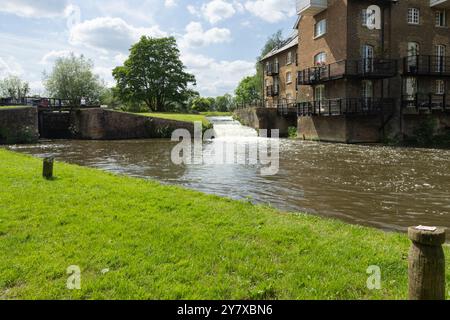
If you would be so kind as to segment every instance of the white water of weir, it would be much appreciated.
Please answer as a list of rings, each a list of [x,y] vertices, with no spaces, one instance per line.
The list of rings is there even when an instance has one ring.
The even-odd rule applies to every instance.
[[[208,119],[214,125],[215,139],[220,140],[245,140],[249,141],[258,138],[258,134],[256,130],[249,127],[245,127],[231,117],[212,117]]]

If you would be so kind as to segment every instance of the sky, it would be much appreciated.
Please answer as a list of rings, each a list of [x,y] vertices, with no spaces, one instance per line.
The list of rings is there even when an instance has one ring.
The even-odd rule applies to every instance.
[[[286,37],[290,35],[296,19],[295,0],[94,0],[0,0],[0,79],[10,75],[16,75],[29,82],[33,93],[46,95],[42,80],[44,72],[51,72],[55,59],[66,56],[72,52],[76,55],[82,54],[94,63],[94,72],[100,76],[108,86],[114,86],[111,70],[122,64],[127,57],[129,48],[143,35],[155,37],[175,36],[181,52],[181,58],[188,71],[194,74],[197,80],[197,90],[204,96],[216,96],[233,92],[240,79],[254,73],[256,58],[267,39],[270,35],[281,29]]]

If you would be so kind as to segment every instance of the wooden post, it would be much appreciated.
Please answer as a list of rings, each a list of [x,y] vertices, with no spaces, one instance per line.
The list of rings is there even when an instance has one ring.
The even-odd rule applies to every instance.
[[[53,172],[54,158],[50,157],[43,159],[43,177],[48,180],[53,178]]]
[[[409,255],[409,300],[445,300],[446,293],[445,290],[445,261],[444,252],[442,246],[446,239],[446,232],[444,228],[416,227],[411,227],[408,231],[408,235],[412,243]]]

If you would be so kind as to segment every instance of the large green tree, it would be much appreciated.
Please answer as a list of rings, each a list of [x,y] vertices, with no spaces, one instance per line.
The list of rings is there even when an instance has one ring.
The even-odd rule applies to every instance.
[[[255,101],[256,100],[260,99],[260,92],[258,86],[258,82],[257,75],[249,76],[243,79],[239,84],[235,92],[235,102],[238,104],[247,104]]]
[[[83,98],[89,104],[95,104],[100,102],[100,98],[104,91],[104,85],[102,80],[93,71],[93,63],[82,55],[78,57],[72,53],[70,56],[58,58],[55,63],[53,69],[49,75],[44,74],[44,81],[45,87],[50,97],[70,100],[71,104],[76,105],[80,105]]]
[[[215,106],[217,111],[224,112],[230,111],[232,109],[233,101],[233,97],[229,94],[225,94],[224,96],[220,96],[216,97],[215,102]]]
[[[17,76],[8,76],[8,77],[0,81],[0,97],[19,99],[26,97],[29,94],[30,90],[29,84],[27,82],[23,81]]]
[[[154,38],[143,36],[140,41],[131,47],[129,58],[125,61],[123,66],[118,67],[114,69],[113,75],[117,83],[117,89],[121,100],[130,102],[141,103],[145,103],[151,111],[167,111],[172,105],[185,103],[192,94],[188,87],[191,84],[195,84],[195,77],[185,71],[185,67],[180,59],[180,53],[175,38],[171,37],[163,38]]]

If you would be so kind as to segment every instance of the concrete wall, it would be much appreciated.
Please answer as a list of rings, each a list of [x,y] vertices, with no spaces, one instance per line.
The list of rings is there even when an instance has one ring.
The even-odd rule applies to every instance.
[[[194,124],[190,122],[183,122],[149,117],[101,109],[88,109],[80,110],[64,113],[42,113],[41,137],[46,138],[67,138],[93,140],[117,140],[147,138],[169,138],[175,129],[187,129],[193,136],[194,132]]]
[[[376,143],[382,141],[381,118],[377,116],[357,116],[343,115],[330,117],[322,116],[315,116],[299,117],[298,122],[298,136],[302,139],[320,141],[346,143]]]
[[[424,122],[432,122],[434,129],[434,135],[442,135],[450,133],[450,113],[446,112],[441,112],[437,111],[427,115],[421,114],[407,114],[403,115],[403,120],[402,124],[403,130],[403,134],[405,139],[410,139],[415,137],[416,130],[423,126]]]
[[[277,109],[273,108],[247,108],[245,109],[240,109],[235,111],[235,115],[238,119],[243,125],[251,127],[258,130],[263,129],[271,130],[278,129],[279,131],[280,137],[287,137],[289,127],[297,127],[297,115],[283,116],[279,115]]]
[[[4,109],[0,108],[0,144],[30,143],[36,142],[39,138],[38,127],[37,109],[30,107],[18,107],[20,108],[8,109]]]

